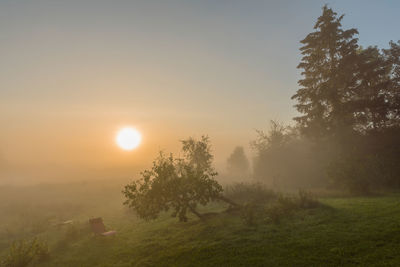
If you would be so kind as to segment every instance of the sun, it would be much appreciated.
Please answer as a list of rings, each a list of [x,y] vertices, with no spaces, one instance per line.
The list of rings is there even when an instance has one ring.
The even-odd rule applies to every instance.
[[[141,134],[135,129],[131,127],[125,127],[118,131],[117,135],[116,136],[116,142],[119,147],[124,150],[132,150],[136,148],[140,145],[141,139]]]

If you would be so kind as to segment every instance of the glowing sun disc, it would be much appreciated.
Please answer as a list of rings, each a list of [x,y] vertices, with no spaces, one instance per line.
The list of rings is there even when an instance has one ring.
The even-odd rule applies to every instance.
[[[126,127],[118,131],[116,138],[116,142],[119,147],[124,150],[130,150],[134,149],[138,147],[141,141],[141,136],[139,132],[135,129],[130,127]]]

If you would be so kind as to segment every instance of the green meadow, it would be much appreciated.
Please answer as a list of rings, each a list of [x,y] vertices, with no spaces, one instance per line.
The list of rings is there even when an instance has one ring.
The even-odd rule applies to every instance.
[[[12,242],[16,240],[31,240],[35,238],[48,246],[48,255],[43,259],[31,262],[29,266],[400,266],[400,194],[377,195],[366,197],[318,196],[319,206],[307,209],[296,210],[284,216],[277,223],[261,216],[252,224],[248,224],[237,211],[226,211],[227,205],[222,203],[214,203],[199,210],[208,215],[201,220],[191,215],[188,222],[180,222],[166,213],[153,221],[145,221],[140,219],[131,211],[122,205],[123,200],[121,192],[122,183],[96,183],[90,182],[61,185],[42,185],[14,187],[4,186],[0,188],[0,255],[3,260],[7,257]],[[96,217],[102,217],[107,229],[116,230],[117,234],[112,237],[95,236],[91,231],[87,220]],[[73,222],[65,225],[58,224],[69,220]]]

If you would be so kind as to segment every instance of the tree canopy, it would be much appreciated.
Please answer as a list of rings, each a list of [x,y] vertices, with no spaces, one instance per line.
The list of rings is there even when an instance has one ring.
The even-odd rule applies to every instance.
[[[178,217],[180,221],[188,221],[187,213],[190,212],[201,218],[202,216],[196,209],[198,205],[205,205],[211,201],[219,199],[224,200],[222,194],[222,188],[214,178],[217,174],[212,165],[213,157],[211,150],[209,139],[207,136],[202,136],[200,140],[189,138],[182,141],[182,151],[183,157],[179,158],[174,157],[173,154],[166,155],[161,152],[154,162],[152,168],[141,173],[141,178],[125,186],[123,193],[126,198],[124,204],[135,210],[139,217],[148,220],[157,218],[161,212],[172,210],[172,217]]]
[[[380,49],[374,45],[366,48],[358,46],[357,29],[343,29],[341,23],[343,15],[339,16],[330,8],[323,6],[322,15],[318,18],[313,31],[301,41],[303,45],[300,49],[303,56],[298,68],[302,69],[302,78],[298,82],[300,87],[292,98],[297,101],[295,106],[301,115],[294,118],[303,137],[313,140],[315,149],[324,150],[330,159],[327,169],[331,179],[352,188],[361,188],[365,190],[372,185],[389,186],[398,183],[399,168],[394,163],[400,155],[400,142],[398,136],[400,132],[400,41],[396,42],[391,41],[388,49]],[[379,174],[383,177],[379,179],[371,173]]]

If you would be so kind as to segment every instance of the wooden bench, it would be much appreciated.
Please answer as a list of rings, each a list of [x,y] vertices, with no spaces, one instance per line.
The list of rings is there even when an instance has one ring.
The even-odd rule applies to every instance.
[[[107,236],[112,236],[116,234],[116,231],[112,230],[107,232],[105,226],[101,217],[99,217],[97,218],[89,219],[89,223],[93,232],[98,235]]]

